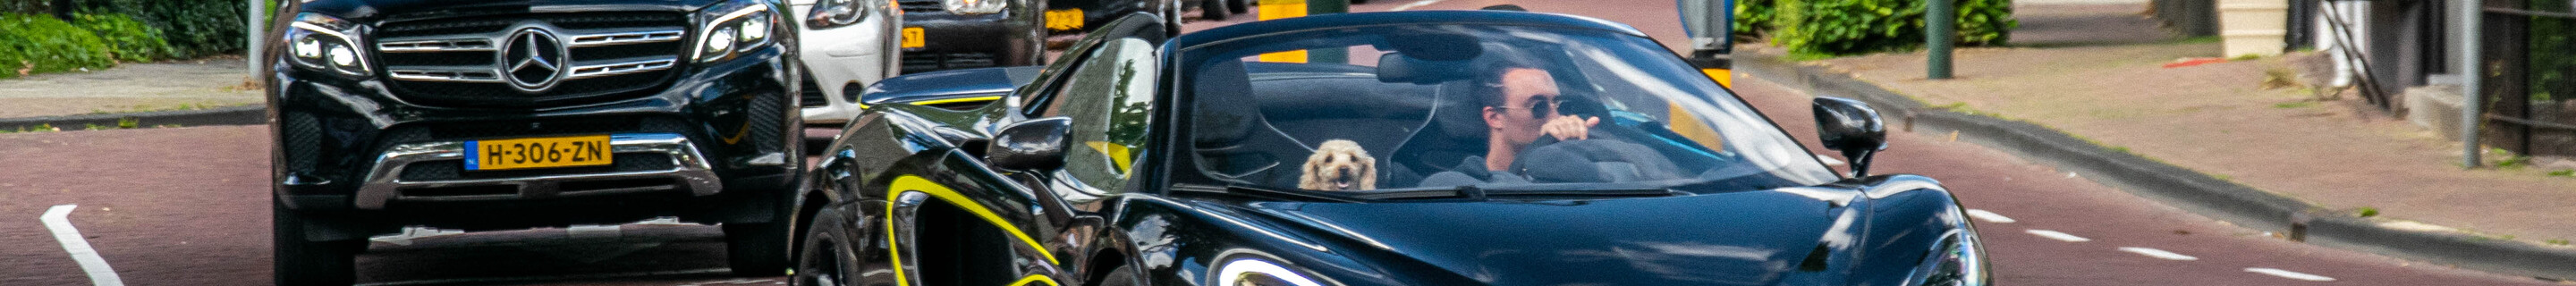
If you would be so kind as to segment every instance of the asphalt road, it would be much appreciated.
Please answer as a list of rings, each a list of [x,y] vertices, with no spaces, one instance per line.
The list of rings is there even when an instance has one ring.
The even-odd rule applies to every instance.
[[[258,125],[187,128],[0,134],[0,264],[0,285],[85,285],[102,275],[85,271],[73,249],[92,248],[98,258],[90,268],[110,268],[104,275],[136,285],[253,285],[269,283],[266,129]],[[2055,170],[1940,134],[1898,132],[1874,169],[1880,172],[1915,173],[1942,179],[1980,216],[1979,227],[1994,262],[1997,283],[2019,285],[2451,285],[2548,284],[2535,279],[2495,275],[2295,243],[2191,214],[2085,180],[2084,175]],[[780,279],[724,277],[721,232],[707,226],[647,222],[635,224],[483,233],[421,232],[381,238],[359,259],[360,283],[376,285],[776,285]],[[1380,0],[1352,8],[1353,12],[1397,9],[1469,9],[1513,1],[1532,10],[1586,15],[1634,24],[1670,44],[1680,33],[1669,10],[1637,7],[1670,7],[1670,0],[1527,1],[1457,0],[1401,1]],[[1738,92],[1803,141],[1814,139],[1806,94],[1747,78],[1738,78]],[[46,213],[65,209],[60,217],[77,235],[46,225]],[[1225,23],[1199,22],[1188,26],[1200,30]],[[1249,21],[1247,14],[1228,22]]]

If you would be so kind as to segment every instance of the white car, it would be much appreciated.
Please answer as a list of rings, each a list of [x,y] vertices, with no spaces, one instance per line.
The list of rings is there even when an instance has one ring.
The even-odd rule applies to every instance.
[[[789,4],[801,21],[800,59],[807,69],[802,104],[802,119],[809,124],[842,124],[859,114],[862,108],[856,98],[858,88],[895,75],[899,72],[901,12],[892,0],[789,0]]]

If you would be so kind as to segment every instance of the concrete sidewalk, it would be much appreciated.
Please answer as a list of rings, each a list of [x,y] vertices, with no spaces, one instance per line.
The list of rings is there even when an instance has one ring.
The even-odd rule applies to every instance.
[[[2540,252],[2570,252],[2567,241],[2576,235],[2576,178],[2547,175],[2572,166],[2461,170],[2458,143],[2444,140],[2425,128],[2379,113],[2354,96],[2321,97],[2300,76],[2296,65],[2313,60],[2302,54],[2170,68],[2164,65],[2185,58],[2221,57],[2216,41],[2180,39],[2157,30],[2141,4],[2024,4],[2014,7],[2023,24],[2012,36],[2013,47],[1958,49],[1955,80],[1925,81],[1923,53],[1869,55],[1798,63],[1805,70],[1851,77],[1922,103],[1925,110],[1881,110],[1893,117],[1916,112],[1948,111],[2025,122],[2064,133],[2115,152],[2127,153],[2249,188],[2251,196],[2295,199],[2311,208],[2298,214],[2335,216],[2395,231],[2453,234],[2473,240],[2507,241]],[[2359,247],[2400,256],[2429,256],[2404,245],[2365,245]],[[1740,57],[1778,58],[1779,49],[1748,45]]]
[[[244,62],[237,56],[220,56],[201,59],[153,63],[125,63],[106,70],[34,75],[20,78],[0,80],[0,119],[209,109],[225,107],[262,104],[264,93],[255,89],[244,89]]]

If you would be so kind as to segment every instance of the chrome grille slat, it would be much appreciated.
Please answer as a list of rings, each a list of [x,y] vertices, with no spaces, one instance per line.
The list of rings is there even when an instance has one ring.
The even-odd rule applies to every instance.
[[[588,64],[577,62],[571,69],[570,74],[566,76],[566,80],[573,80],[597,77],[663,70],[668,69],[677,62],[676,56],[668,57],[633,58],[608,61],[604,64]]]
[[[678,41],[686,31],[680,29],[654,30],[620,30],[598,31],[567,31],[566,36],[570,41],[572,47],[604,46],[661,42]]]
[[[471,39],[427,39],[423,40],[401,39],[384,39],[378,45],[378,50],[383,52],[392,53],[419,52],[446,52],[495,51],[496,47],[491,39],[485,38],[473,38]]]
[[[502,82],[499,71],[491,67],[479,66],[423,66],[419,67],[407,67],[389,70],[391,77],[400,80],[459,82],[480,82],[497,83]]]

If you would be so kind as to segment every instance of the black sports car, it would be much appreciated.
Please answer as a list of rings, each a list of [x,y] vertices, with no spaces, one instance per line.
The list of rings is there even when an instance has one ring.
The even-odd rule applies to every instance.
[[[1989,281],[1978,237],[1951,194],[1933,179],[1910,175],[1843,175],[1828,168],[1769,120],[1631,27],[1595,19],[1525,12],[1431,11],[1325,15],[1233,25],[1167,39],[1153,16],[1121,19],[1077,42],[1056,62],[994,104],[964,111],[905,104],[875,105],[839,137],[815,169],[795,282],[820,285],[1685,285],[1982,285]],[[1875,112],[1856,102],[1826,97],[1815,102],[1824,141],[1861,166],[1885,143]],[[879,93],[947,93],[947,89],[888,89]],[[984,85],[1013,80],[998,76],[961,84]]]

